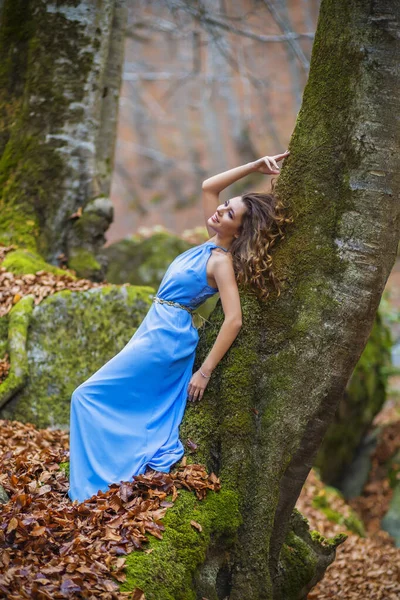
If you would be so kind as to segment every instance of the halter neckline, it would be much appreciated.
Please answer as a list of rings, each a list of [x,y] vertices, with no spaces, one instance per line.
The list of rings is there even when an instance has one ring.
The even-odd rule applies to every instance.
[[[211,243],[216,247],[220,248],[226,252],[230,251],[228,250],[230,249],[226,249],[221,246],[218,245],[211,241],[207,241],[207,243]]]

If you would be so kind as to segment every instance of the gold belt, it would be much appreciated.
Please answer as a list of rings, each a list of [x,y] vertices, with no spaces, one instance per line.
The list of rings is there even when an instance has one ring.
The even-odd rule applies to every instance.
[[[191,315],[193,313],[193,309],[190,308],[179,303],[163,299],[157,296],[154,296],[152,300],[160,303],[164,303],[181,308],[188,311]]]
[[[192,315],[192,322],[194,326],[198,329],[203,325],[204,325],[206,321],[209,322],[207,319],[198,313],[194,312],[194,309],[191,308],[176,302],[163,299],[155,295],[152,300],[155,302],[168,304],[185,310]]]

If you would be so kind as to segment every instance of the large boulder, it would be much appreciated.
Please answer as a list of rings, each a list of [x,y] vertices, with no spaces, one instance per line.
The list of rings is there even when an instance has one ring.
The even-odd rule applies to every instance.
[[[0,418],[33,423],[39,427],[56,427],[67,428],[69,424],[70,397],[74,389],[122,349],[137,329],[150,307],[153,288],[145,287],[109,285],[81,291],[64,290],[49,296],[34,307],[32,295],[22,298],[0,322],[5,325],[0,328],[3,350],[8,346],[11,365],[10,373],[0,385]]]

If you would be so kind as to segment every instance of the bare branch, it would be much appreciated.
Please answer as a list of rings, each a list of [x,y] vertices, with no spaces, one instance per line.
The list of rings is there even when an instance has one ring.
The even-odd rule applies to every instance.
[[[262,0],[264,4],[268,9],[277,24],[285,35],[289,36],[287,41],[291,47],[298,58],[306,73],[308,73],[310,64],[301,47],[298,43],[296,37],[293,37],[293,32],[286,22],[281,16],[277,10],[275,5],[269,0]]]

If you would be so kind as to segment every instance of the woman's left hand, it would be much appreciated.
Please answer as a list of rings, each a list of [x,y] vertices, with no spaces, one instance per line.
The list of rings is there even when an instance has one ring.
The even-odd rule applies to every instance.
[[[279,174],[280,170],[277,163],[281,161],[288,156],[291,152],[287,151],[278,155],[270,156],[265,156],[253,162],[253,167],[254,171],[260,172],[264,174]]]
[[[199,400],[203,397],[204,391],[208,384],[209,380],[201,375],[200,369],[193,374],[189,383],[188,390],[188,397],[189,401],[195,402],[195,401]]]

